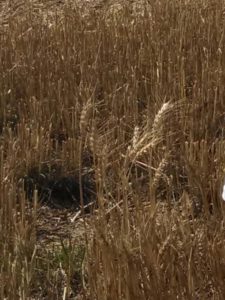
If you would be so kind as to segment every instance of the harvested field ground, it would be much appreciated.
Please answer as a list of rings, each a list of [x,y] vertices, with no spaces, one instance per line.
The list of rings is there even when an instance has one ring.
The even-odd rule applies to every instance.
[[[193,0],[90,1],[6,1],[0,0],[0,254],[0,300],[54,299],[123,300],[225,299],[225,208],[222,193],[225,177],[225,3],[221,0]]]

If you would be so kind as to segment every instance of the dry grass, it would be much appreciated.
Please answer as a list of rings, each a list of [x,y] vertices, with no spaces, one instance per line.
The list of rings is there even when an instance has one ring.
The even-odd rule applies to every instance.
[[[225,208],[221,198],[225,163],[225,36],[225,6],[223,0],[175,1],[99,1],[58,3],[27,1],[0,1],[0,222],[0,299],[174,299],[225,299],[225,259],[224,228]],[[38,189],[34,192],[32,205],[27,199],[21,180],[34,168],[41,170],[46,166],[56,166],[66,175],[76,174],[80,187],[83,183],[83,171],[88,168],[93,176],[99,209],[91,216],[82,218],[77,224],[72,210],[60,210],[40,207]],[[79,193],[83,214],[84,188]]]

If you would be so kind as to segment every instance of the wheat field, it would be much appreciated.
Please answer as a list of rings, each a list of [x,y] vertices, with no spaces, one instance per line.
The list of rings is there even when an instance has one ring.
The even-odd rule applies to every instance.
[[[225,299],[225,203],[222,198],[225,170],[225,2],[221,0],[202,0],[84,1],[0,0],[0,296],[2,300],[53,299],[128,300]]]

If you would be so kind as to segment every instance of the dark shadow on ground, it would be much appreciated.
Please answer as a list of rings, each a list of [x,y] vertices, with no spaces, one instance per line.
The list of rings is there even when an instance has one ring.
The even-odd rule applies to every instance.
[[[28,171],[27,175],[23,177],[24,184],[24,188],[27,198],[32,202],[34,195],[34,191],[37,190],[38,196],[39,201],[53,208],[68,208],[81,209],[81,202],[80,191],[81,187],[79,181],[79,173],[73,175],[69,175],[61,174],[60,170],[55,167],[50,169],[45,167],[40,170],[36,166]],[[91,174],[82,174],[82,185],[83,201],[84,207],[91,203],[95,201],[95,188],[93,179]],[[87,207],[85,211],[90,211]]]

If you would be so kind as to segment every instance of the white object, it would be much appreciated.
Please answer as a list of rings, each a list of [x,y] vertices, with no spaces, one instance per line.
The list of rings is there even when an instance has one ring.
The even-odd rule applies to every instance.
[[[225,202],[225,183],[223,187],[222,197]]]

